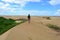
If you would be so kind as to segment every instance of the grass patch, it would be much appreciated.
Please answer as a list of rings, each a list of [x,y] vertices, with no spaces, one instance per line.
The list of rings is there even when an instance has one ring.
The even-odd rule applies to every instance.
[[[50,17],[46,17],[46,19],[50,20],[51,18]]]
[[[42,17],[47,19],[50,20],[52,19],[49,17]]]
[[[22,22],[18,23],[14,22],[17,21],[12,19],[7,19],[3,17],[0,17],[0,35],[4,33],[10,29],[14,27],[19,24],[23,23],[24,22],[28,20],[25,19],[21,19],[20,21]]]
[[[60,27],[59,27],[56,25],[49,24],[47,25],[50,29],[51,28],[57,31],[60,31]]]

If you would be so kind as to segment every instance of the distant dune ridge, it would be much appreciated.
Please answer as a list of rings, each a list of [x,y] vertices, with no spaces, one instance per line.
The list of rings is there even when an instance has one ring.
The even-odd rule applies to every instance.
[[[39,17],[39,16],[31,16],[31,23],[29,24],[28,21],[22,24],[16,26],[17,26],[11,29],[10,29],[10,31],[7,31],[5,34],[5,35],[2,36],[0,36],[0,40],[2,40],[3,39],[3,40],[60,40],[60,32],[58,32],[54,30],[49,28],[46,26],[47,24],[53,24],[56,25],[60,27],[60,17],[50,17],[51,18],[51,20],[48,20],[49,19],[43,18],[43,17]],[[5,18],[20,19],[20,18],[26,18],[27,19],[27,16],[4,16]],[[3,37],[5,38],[3,39]],[[8,34],[8,35],[7,35]],[[6,35],[7,35],[7,36]],[[5,36],[5,37],[4,37]]]

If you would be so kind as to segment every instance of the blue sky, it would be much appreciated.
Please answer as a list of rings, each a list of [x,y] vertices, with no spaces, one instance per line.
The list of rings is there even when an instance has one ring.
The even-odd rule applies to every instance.
[[[26,15],[31,14],[33,16],[60,16],[60,0],[0,0],[0,15]]]

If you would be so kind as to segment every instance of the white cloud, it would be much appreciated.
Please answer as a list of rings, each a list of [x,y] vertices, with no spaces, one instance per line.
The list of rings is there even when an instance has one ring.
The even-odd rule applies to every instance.
[[[55,5],[60,4],[60,0],[52,0],[48,2],[52,5]]]
[[[5,8],[4,4],[1,2],[0,3],[0,9],[3,8]]]
[[[4,15],[28,15],[28,14],[36,16],[46,16],[50,14],[52,12],[48,11],[44,11],[34,10],[22,10],[24,9],[18,10],[13,9],[15,10],[10,10],[10,9],[6,11],[3,12],[8,12],[10,13],[6,13],[0,12]],[[1,15],[1,14],[0,13],[0,15]]]
[[[9,6],[11,5],[7,3],[5,4],[1,2],[0,3],[0,13],[2,14],[6,12],[12,12],[17,9],[14,8],[12,8]]]
[[[20,6],[23,7],[24,7],[26,3],[27,4],[29,2],[40,2],[42,0],[1,0],[7,3],[14,3],[22,5]]]
[[[12,6],[8,3],[14,3],[22,5],[20,6],[23,7],[27,4],[25,3],[32,2],[40,2],[42,0],[1,0],[5,2],[7,4],[5,4],[1,2],[0,3],[0,9],[4,10],[1,12],[0,11],[1,15],[0,13],[1,16],[2,14],[5,15],[29,15],[27,14],[36,15],[49,15],[51,13],[49,11],[45,11],[33,10],[24,10],[21,8],[17,9],[16,8],[12,8],[9,6]],[[5,13],[8,12],[10,13]]]
[[[28,15],[28,14],[36,16],[47,16],[52,12],[48,11],[44,11],[34,10],[25,10],[21,9],[23,10],[18,10],[7,14],[6,12],[6,15]]]
[[[56,16],[60,16],[60,9],[58,9],[55,13],[54,15]]]
[[[15,10],[17,10],[16,8],[11,8],[10,6],[12,5],[8,3],[12,3],[13,4],[14,3],[22,5],[21,6],[20,10],[17,11],[20,11],[20,13],[24,13],[24,14],[28,12],[29,11],[22,10],[22,8],[27,4],[25,3],[32,2],[40,2],[40,0],[2,0],[3,2],[0,2],[0,8],[1,12],[0,10],[0,15],[3,14],[3,15],[7,13],[5,12],[11,12],[7,14],[14,13],[17,15],[19,15],[15,13]],[[4,1],[6,3],[3,3]]]
[[[0,9],[6,9],[11,5],[7,4],[9,3],[5,4],[1,2],[0,3]]]
[[[17,9],[15,8],[11,8],[11,4],[9,3],[13,3],[20,4],[21,5],[21,9],[20,7],[21,11],[22,9],[25,5],[26,3],[31,2],[40,2],[40,0],[2,0],[3,2],[0,2],[0,10],[2,10],[2,13],[7,12],[5,11],[9,12],[13,12]],[[4,1],[6,3],[3,3]],[[1,12],[0,11],[0,13],[1,13]]]

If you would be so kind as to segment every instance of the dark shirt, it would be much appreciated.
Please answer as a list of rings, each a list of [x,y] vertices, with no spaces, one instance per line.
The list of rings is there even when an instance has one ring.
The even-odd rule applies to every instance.
[[[28,19],[30,19],[30,15],[28,15]]]

